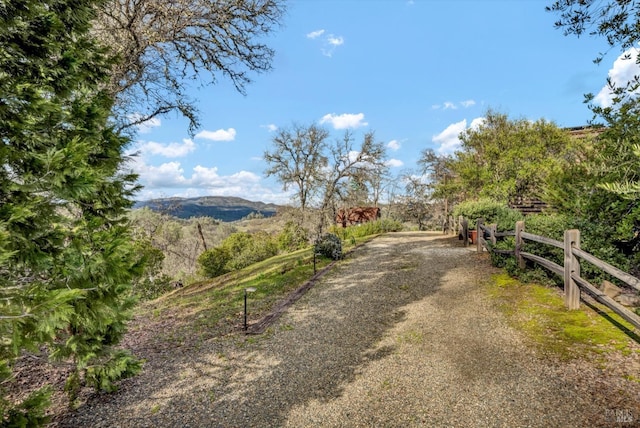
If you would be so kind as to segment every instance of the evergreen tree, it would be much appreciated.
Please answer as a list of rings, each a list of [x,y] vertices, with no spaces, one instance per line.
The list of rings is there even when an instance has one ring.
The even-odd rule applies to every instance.
[[[84,383],[103,390],[113,390],[113,381],[138,371],[140,363],[125,352],[112,349],[122,336],[133,303],[130,291],[131,278],[141,271],[140,258],[135,257],[123,214],[131,204],[130,197],[135,189],[135,176],[124,173],[123,149],[129,140],[117,134],[108,123],[113,101],[106,91],[111,63],[105,52],[94,43],[89,35],[90,23],[99,4],[92,0],[2,0],[0,6],[0,385],[10,385],[12,365],[26,351],[54,361],[74,362],[74,369],[66,384],[72,396]],[[42,422],[42,410],[47,398],[46,391],[39,391],[22,403],[9,403],[4,392],[0,397],[0,425],[34,425]]]

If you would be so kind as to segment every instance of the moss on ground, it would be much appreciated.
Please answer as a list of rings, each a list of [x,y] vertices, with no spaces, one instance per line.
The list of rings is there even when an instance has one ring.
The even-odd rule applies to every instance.
[[[488,292],[497,302],[513,326],[526,333],[544,353],[552,353],[563,359],[602,355],[611,352],[619,351],[625,354],[638,351],[637,343],[640,338],[633,332],[633,327],[612,311],[599,305],[582,303],[580,309],[572,311],[566,309],[561,290],[536,284],[524,284],[506,274],[497,274],[492,276],[488,284]]]

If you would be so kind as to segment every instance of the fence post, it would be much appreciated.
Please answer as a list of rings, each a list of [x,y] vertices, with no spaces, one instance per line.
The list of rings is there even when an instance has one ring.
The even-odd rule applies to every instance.
[[[476,244],[477,252],[482,252],[483,248],[481,242],[481,236],[482,230],[481,226],[483,225],[484,219],[485,218],[478,218],[476,222]]]
[[[517,221],[515,225],[515,255],[518,265],[518,269],[524,270],[526,266],[524,259],[520,254],[524,245],[524,241],[522,237],[522,233],[524,230],[524,225],[525,225],[524,221]]]
[[[579,309],[580,289],[571,277],[572,273],[578,276],[580,275],[580,265],[578,259],[573,255],[572,250],[574,248],[580,248],[580,234],[579,230],[574,229],[570,230],[566,230],[564,234],[564,292],[565,304],[569,310]]]
[[[468,222],[466,218],[462,218],[461,222],[463,238],[463,242],[465,247],[469,246],[469,239],[468,235],[469,231],[468,226]]]
[[[495,245],[497,242],[496,234],[497,232],[497,224],[494,223],[489,226],[490,232],[490,238],[492,245]]]

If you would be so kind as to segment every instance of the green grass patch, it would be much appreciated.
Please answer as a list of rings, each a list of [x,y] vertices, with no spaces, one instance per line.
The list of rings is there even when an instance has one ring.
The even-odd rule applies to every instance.
[[[489,294],[498,301],[500,307],[507,316],[511,324],[525,333],[545,352],[549,352],[566,359],[603,354],[610,351],[632,352],[630,345],[634,339],[632,326],[607,308],[603,309],[599,307],[594,310],[583,303],[580,309],[572,311],[566,309],[560,289],[534,284],[524,284],[506,274],[493,275],[488,285]]]
[[[208,280],[193,284],[165,295],[153,301],[143,303],[137,309],[140,316],[155,321],[166,319],[172,319],[171,328],[163,333],[162,340],[177,346],[181,346],[195,339],[203,340],[236,331],[243,323],[245,289],[255,288],[255,292],[247,293],[247,309],[249,323],[254,322],[268,313],[275,304],[309,280],[314,274],[312,247],[290,253],[276,256],[236,271]],[[373,236],[356,238],[351,242],[342,243],[346,252],[354,246],[373,239]],[[316,267],[318,271],[332,262],[329,258],[316,257]]]
[[[399,335],[397,339],[399,343],[404,344],[414,344],[412,345],[423,344],[424,340],[423,334],[418,331],[413,330],[407,331]]]

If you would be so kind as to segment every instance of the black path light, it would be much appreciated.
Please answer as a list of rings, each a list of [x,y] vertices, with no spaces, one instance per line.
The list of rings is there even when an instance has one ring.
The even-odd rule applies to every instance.
[[[249,287],[244,289],[244,330],[246,334],[248,326],[247,323],[247,294],[250,293],[257,291],[255,287]]]

